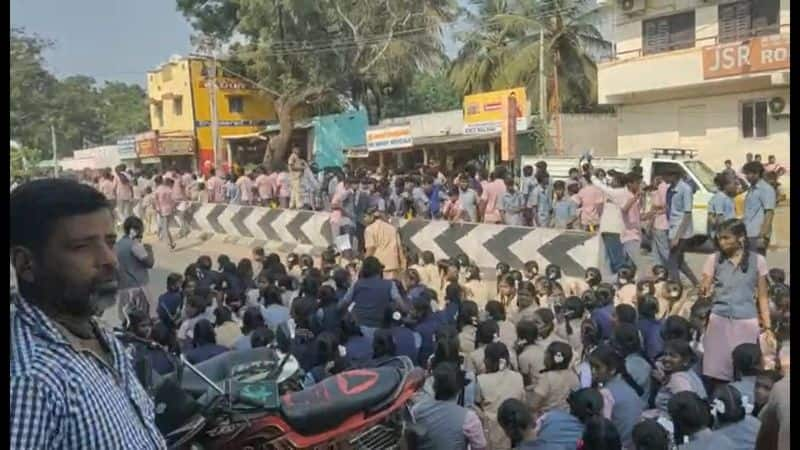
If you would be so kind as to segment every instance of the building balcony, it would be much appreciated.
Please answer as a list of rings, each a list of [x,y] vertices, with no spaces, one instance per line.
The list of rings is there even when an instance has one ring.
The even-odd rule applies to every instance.
[[[642,103],[700,96],[722,95],[745,90],[755,90],[787,85],[790,64],[789,55],[789,24],[781,26],[781,34],[754,37],[738,42],[719,43],[716,36],[697,39],[692,47],[653,54],[643,54],[642,48],[616,53],[611,60],[598,64],[598,100],[600,104]]]

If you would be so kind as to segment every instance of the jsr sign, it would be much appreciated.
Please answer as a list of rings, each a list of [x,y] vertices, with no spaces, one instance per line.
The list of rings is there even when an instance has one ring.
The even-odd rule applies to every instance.
[[[704,79],[710,79],[776,70],[788,69],[790,65],[790,43],[787,35],[775,35],[773,36],[758,37],[741,42],[707,47],[703,49],[703,71]]]

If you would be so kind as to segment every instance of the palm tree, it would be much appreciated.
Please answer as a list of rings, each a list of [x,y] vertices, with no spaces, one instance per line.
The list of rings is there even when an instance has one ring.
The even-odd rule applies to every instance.
[[[544,30],[545,75],[557,82],[559,89],[557,98],[553,98],[553,89],[548,89],[551,102],[560,105],[559,109],[566,111],[583,110],[596,104],[597,92],[597,73],[596,64],[591,55],[598,51],[607,51],[611,46],[593,24],[599,9],[589,8],[586,0],[541,0],[537,1],[511,0],[476,0],[480,8],[478,27],[466,34],[462,48],[450,71],[451,79],[460,91],[465,94],[492,89],[509,88],[522,85],[528,87],[529,99],[538,97],[540,34],[540,29]]]

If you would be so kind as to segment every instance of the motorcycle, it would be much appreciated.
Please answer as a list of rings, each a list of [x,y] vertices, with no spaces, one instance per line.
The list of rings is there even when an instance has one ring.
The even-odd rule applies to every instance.
[[[258,348],[223,354],[195,366],[180,355],[170,355],[177,370],[160,378],[154,374],[144,377],[156,407],[156,423],[166,440],[169,449],[207,450],[350,449],[396,449],[402,446],[410,423],[410,403],[415,393],[422,388],[425,377],[424,370],[415,367],[409,358],[401,356],[382,362],[378,367],[349,370],[330,377],[307,389],[292,390],[299,368],[291,356],[273,348]],[[121,339],[146,345],[140,337],[117,333]]]

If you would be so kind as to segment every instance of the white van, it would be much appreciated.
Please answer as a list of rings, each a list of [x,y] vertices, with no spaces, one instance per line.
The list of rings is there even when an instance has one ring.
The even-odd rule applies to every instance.
[[[697,152],[689,149],[657,148],[641,154],[622,157],[602,158],[592,158],[592,165],[596,168],[601,168],[607,171],[613,169],[617,171],[626,173],[636,166],[642,166],[643,181],[648,184],[652,184],[654,177],[662,175],[670,169],[676,167],[680,169],[694,190],[694,204],[692,218],[697,244],[704,242],[707,235],[707,224],[708,204],[711,198],[717,190],[714,180],[716,173],[703,162],[695,158]],[[543,161],[547,163],[547,170],[553,180],[566,179],[570,168],[579,168],[579,158],[573,157],[561,157],[525,155],[521,157],[521,168],[527,165],[534,166],[536,162]],[[648,204],[650,196],[646,196]]]

